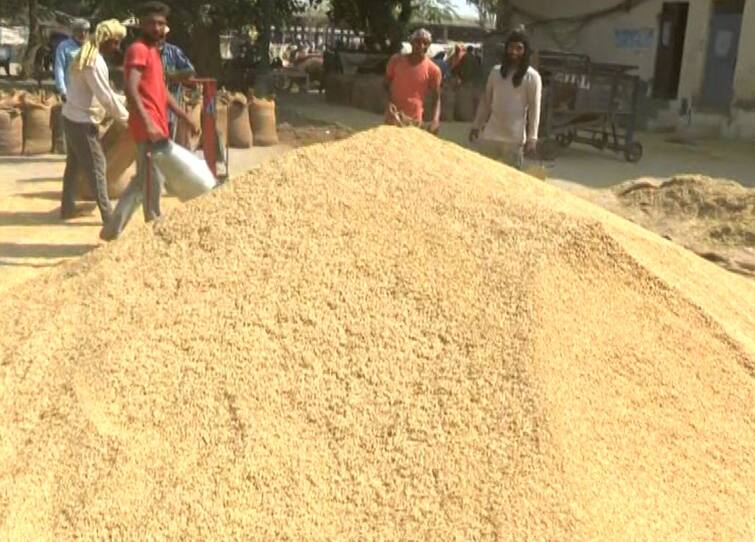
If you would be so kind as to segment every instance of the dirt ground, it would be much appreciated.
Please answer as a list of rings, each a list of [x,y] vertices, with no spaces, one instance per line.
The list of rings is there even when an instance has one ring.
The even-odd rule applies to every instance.
[[[0,266],[2,270],[0,292],[64,261],[79,257],[98,246],[99,216],[93,204],[84,204],[92,212],[78,219],[63,223],[59,218],[59,201],[64,160],[63,156],[48,155],[33,157],[0,157]],[[665,178],[684,173],[693,173],[718,178],[734,179],[744,186],[755,187],[751,146],[745,143],[713,141],[672,142],[668,136],[656,134],[640,134],[645,147],[645,156],[639,164],[629,164],[616,155],[578,146],[568,149],[552,164],[531,164],[548,168],[548,181],[598,203],[609,196],[608,191],[585,190],[612,186],[636,178]],[[295,147],[343,138],[354,132],[381,124],[380,116],[350,108],[328,105],[321,95],[283,95],[279,100],[280,145],[271,148],[233,149],[230,158],[231,176],[238,175],[263,164]],[[469,123],[445,123],[442,128],[441,137],[465,146]],[[168,196],[165,206],[168,210],[181,204]]]

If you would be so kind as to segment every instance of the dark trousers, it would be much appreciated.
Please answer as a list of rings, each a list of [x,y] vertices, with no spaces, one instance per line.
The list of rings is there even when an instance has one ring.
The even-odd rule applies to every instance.
[[[61,213],[64,217],[75,214],[75,205],[77,193],[76,184],[77,172],[82,171],[91,188],[96,200],[103,222],[108,223],[112,210],[107,191],[106,168],[106,159],[100,143],[98,129],[95,124],[73,122],[64,118],[64,128],[67,150],[67,156],[63,182],[63,189],[61,205]]]

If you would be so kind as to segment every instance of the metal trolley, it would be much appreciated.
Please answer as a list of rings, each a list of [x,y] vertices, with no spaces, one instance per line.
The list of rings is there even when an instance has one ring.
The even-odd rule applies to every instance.
[[[635,140],[640,83],[639,76],[628,74],[637,67],[617,64],[593,63],[588,56],[547,50],[539,52],[539,69],[543,79],[543,91],[540,133],[540,157],[546,160],[554,160],[561,149],[575,142],[590,145],[601,150],[607,149],[622,153],[628,162],[637,162],[643,157],[643,146]]]

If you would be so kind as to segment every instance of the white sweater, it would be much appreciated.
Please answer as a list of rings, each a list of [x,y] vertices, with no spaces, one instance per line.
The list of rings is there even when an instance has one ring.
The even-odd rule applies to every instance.
[[[514,87],[511,73],[505,80],[500,74],[500,65],[494,67],[489,76],[485,93],[479,105],[473,127],[479,130],[483,128],[482,138],[486,140],[515,144],[524,144],[525,140],[536,141],[538,137],[542,90],[542,81],[540,75],[534,68],[530,67],[524,77],[522,83],[518,88]]]
[[[72,66],[69,70],[69,76],[66,99],[62,112],[64,117],[73,122],[82,123],[99,124],[102,119],[102,108],[115,119],[124,122],[128,120],[128,112],[124,104],[125,99],[113,91],[109,83],[109,70],[103,57],[98,54],[94,66],[79,70]]]

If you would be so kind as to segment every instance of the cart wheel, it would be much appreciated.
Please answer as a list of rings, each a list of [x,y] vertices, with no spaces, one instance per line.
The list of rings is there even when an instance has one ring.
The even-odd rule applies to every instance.
[[[556,140],[562,148],[566,148],[570,146],[574,140],[574,132],[566,132],[568,133],[563,133],[556,136]]]
[[[556,140],[550,139],[539,141],[538,146],[538,153],[541,159],[549,161],[554,160],[557,156],[559,152],[559,144]]]
[[[624,154],[627,161],[633,163],[639,162],[643,156],[644,152],[644,149],[641,143],[637,142],[633,142],[625,148]]]

